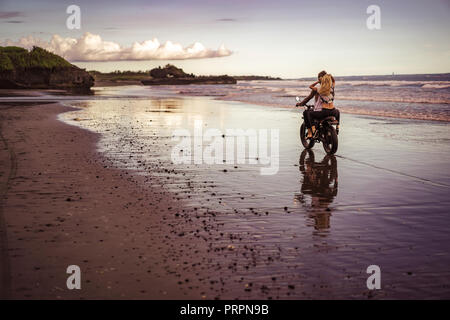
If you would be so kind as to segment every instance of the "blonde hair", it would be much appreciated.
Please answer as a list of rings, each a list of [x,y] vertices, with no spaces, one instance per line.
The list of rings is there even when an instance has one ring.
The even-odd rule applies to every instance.
[[[320,78],[320,87],[318,91],[320,95],[327,96],[331,94],[331,89],[333,82],[333,78],[331,74],[326,74]]]

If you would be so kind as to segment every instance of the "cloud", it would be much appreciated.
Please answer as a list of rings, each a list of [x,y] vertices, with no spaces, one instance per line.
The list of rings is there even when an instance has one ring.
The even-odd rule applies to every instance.
[[[162,44],[158,39],[148,40],[141,42],[134,42],[130,47],[124,47],[114,42],[104,40],[98,35],[87,32],[78,39],[72,38],[64,38],[56,34],[52,36],[50,41],[41,40],[32,36],[24,37],[16,41],[7,40],[1,43],[1,45],[8,46],[14,45],[29,49],[36,45],[59,55],[70,61],[109,61],[132,60],[175,60],[196,59],[222,57],[228,56],[233,53],[222,44],[217,50],[205,48],[201,43],[196,42],[189,46],[184,47],[180,44],[169,41]]]
[[[8,19],[16,17],[20,17],[21,16],[21,12],[17,11],[0,11],[0,19]]]

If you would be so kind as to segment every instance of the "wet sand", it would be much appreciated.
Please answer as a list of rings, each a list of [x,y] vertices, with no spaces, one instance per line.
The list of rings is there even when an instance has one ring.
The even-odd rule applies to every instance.
[[[18,172],[9,187],[3,213],[7,225],[12,297],[110,298],[277,299],[357,298],[450,298],[448,191],[450,185],[448,125],[441,123],[343,115],[339,149],[336,157],[326,157],[320,144],[310,152],[302,151],[297,132],[301,117],[293,110],[213,100],[208,98],[144,98],[130,98],[70,103],[82,108],[77,110],[54,105],[10,109],[6,114],[9,118],[5,137],[19,159]],[[192,129],[195,121],[201,119],[207,128],[280,128],[280,171],[274,176],[260,176],[259,166],[247,165],[173,165],[170,160],[173,130],[183,128]],[[65,290],[65,266],[78,263],[89,281],[79,293]],[[369,291],[366,286],[366,268],[373,264],[379,265],[382,273],[382,290]],[[55,120],[56,113],[67,110],[58,117],[74,127]]]
[[[186,208],[194,208],[202,215],[210,215],[212,220],[205,229],[188,215],[180,226],[190,242],[202,237],[211,249],[205,253],[217,295],[221,298],[297,299],[302,298],[413,298],[448,297],[450,279],[447,267],[449,263],[448,191],[450,183],[449,156],[449,131],[446,123],[343,115],[339,149],[336,157],[326,158],[321,145],[315,146],[311,155],[303,152],[297,132],[300,120],[299,110],[250,105],[245,103],[218,101],[203,97],[191,98],[168,97],[159,99],[113,99],[80,103],[82,109],[63,117],[66,122],[102,133],[98,150],[117,167],[134,171],[136,175],[161,177],[165,182],[162,186],[182,200]],[[172,165],[170,155],[174,145],[172,138],[174,130],[184,128],[193,131],[195,120],[202,120],[204,130],[215,128],[224,133],[227,128],[280,129],[280,171],[272,176],[261,176],[259,165],[239,164],[206,164]],[[382,271],[384,291],[368,291],[366,285],[366,268],[373,264],[379,265]],[[82,121],[72,121],[76,116]]]
[[[2,257],[0,266],[2,298],[19,299],[98,299],[102,298],[125,299],[170,299],[189,298],[200,299],[205,293],[198,289],[198,281],[183,264],[187,261],[197,261],[186,256],[182,262],[179,252],[195,244],[167,242],[166,237],[172,230],[166,224],[182,211],[171,195],[157,188],[142,188],[137,181],[126,172],[112,168],[96,153],[95,145],[100,135],[62,123],[56,119],[57,113],[73,110],[58,104],[34,105],[19,103],[0,106],[1,140],[1,240]],[[66,289],[66,268],[70,265],[79,265],[82,273],[82,290],[71,290]],[[180,287],[178,281],[186,282],[186,287]],[[201,243],[195,245],[197,249],[203,248]]]

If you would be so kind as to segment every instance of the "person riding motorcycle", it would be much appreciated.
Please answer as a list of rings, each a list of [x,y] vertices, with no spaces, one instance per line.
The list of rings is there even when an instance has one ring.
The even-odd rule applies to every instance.
[[[334,91],[335,81],[332,75],[325,72],[327,71],[321,71],[318,75],[318,81],[317,81],[310,85],[311,92],[309,96],[295,106],[303,106],[315,96],[315,104],[313,110],[305,110],[303,114],[308,132],[307,135],[307,139],[312,139],[316,132],[314,120],[320,120],[330,116],[334,116],[338,122],[336,130],[338,134],[339,130],[340,113],[334,106]],[[320,82],[320,87],[316,89],[316,87]]]

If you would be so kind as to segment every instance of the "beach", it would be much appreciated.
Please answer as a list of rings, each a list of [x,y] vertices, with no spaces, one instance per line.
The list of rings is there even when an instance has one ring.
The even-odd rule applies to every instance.
[[[169,220],[180,210],[169,194],[155,188],[143,189],[127,172],[112,168],[96,153],[95,144],[99,137],[93,133],[64,124],[56,119],[57,114],[72,110],[59,104],[31,105],[25,103],[1,106],[2,150],[2,239],[7,233],[7,243],[2,241],[2,298],[23,299],[135,299],[143,298],[158,299],[202,298],[200,292],[196,288],[196,279],[181,270],[181,264],[172,263],[174,275],[168,278],[163,275],[169,273],[162,262],[169,258],[167,253],[174,249],[171,244],[163,240],[167,235],[165,219]],[[82,269],[82,291],[71,291],[66,289],[66,268],[74,263]],[[178,286],[178,281],[184,281],[189,278],[193,289],[184,290]],[[175,251],[169,259],[176,261],[178,255]],[[190,244],[181,244],[177,250],[182,250]]]
[[[150,318],[226,318],[230,317],[288,319],[303,316],[308,300],[450,300],[450,44],[448,40],[450,1],[382,1],[378,3],[322,1],[126,1],[77,1],[0,1],[0,235],[0,300],[12,300],[15,313],[17,300],[144,300]],[[332,308],[319,308],[314,301],[313,311],[339,312],[334,301]],[[420,304],[403,309],[417,314]],[[117,307],[98,310],[116,313]]]
[[[450,187],[450,135],[447,122],[407,119],[343,113],[337,156],[326,156],[321,145],[316,145],[311,152],[303,151],[298,134],[302,116],[298,109],[180,94],[174,94],[169,90],[133,87],[100,88],[102,97],[65,97],[48,95],[4,101],[1,106],[2,154],[2,236],[6,231],[7,244],[2,240],[2,261],[3,297],[15,299],[97,299],[101,298],[148,299],[414,299],[450,297],[448,191]],[[271,175],[261,175],[261,169],[268,164],[234,163],[204,163],[174,164],[171,155],[176,142],[172,135],[178,128],[193,132],[199,122],[205,132],[210,128],[216,129],[227,138],[227,129],[279,130],[278,171]],[[65,287],[68,265],[79,265],[82,271],[82,290],[69,290]],[[382,276],[382,290],[370,291],[366,285],[369,265],[379,265]]]

